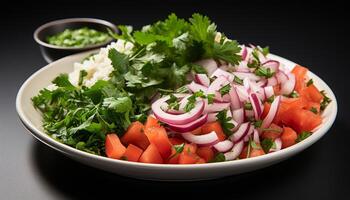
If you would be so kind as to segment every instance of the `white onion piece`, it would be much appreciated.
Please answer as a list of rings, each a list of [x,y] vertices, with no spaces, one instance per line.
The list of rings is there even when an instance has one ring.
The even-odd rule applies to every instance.
[[[291,73],[286,76],[288,76],[288,80],[285,82],[281,84],[281,93],[287,95],[291,94],[293,91],[295,87],[296,83],[295,75]]]
[[[215,116],[219,113],[209,113],[208,115],[207,122],[212,122],[217,121],[217,117]]]
[[[225,77],[229,82],[232,82],[234,79],[234,75],[228,72],[223,70],[224,69],[218,68],[211,76],[211,78],[217,77],[217,78],[221,76]]]
[[[206,87],[209,87],[210,83],[210,80],[206,74],[195,74],[194,79],[196,82],[197,83]]]
[[[236,89],[236,91],[241,102],[247,101],[249,97],[249,96],[248,92],[246,88],[242,86],[237,86]]]
[[[253,141],[257,144],[259,144],[260,143],[259,132],[255,129],[254,128],[253,137]]]
[[[182,137],[189,142],[201,145],[207,145],[216,142],[218,139],[216,132],[213,131],[207,134],[201,135],[195,135],[189,132],[183,133],[182,132]]]
[[[250,128],[250,123],[248,122],[241,124],[236,132],[231,136],[230,137],[231,140],[236,143],[237,142],[243,139],[247,134]]]
[[[267,98],[269,98],[274,95],[274,90],[272,86],[266,86],[268,87],[264,87],[264,91],[266,99]]]
[[[207,118],[208,116],[209,115],[205,114],[204,115],[193,121],[187,124],[177,125],[179,124],[171,124],[169,123],[167,124],[170,130],[181,133],[186,132],[192,131],[201,126],[207,122]]]
[[[244,109],[242,108],[235,110],[232,111],[232,116],[233,120],[234,120],[239,124],[243,123],[244,121]]]
[[[268,113],[265,118],[264,118],[262,123],[261,128],[264,129],[270,126],[276,115],[278,111],[279,106],[280,104],[281,96],[277,96],[272,103]]]
[[[205,59],[201,60],[194,63],[197,64],[201,66],[206,70],[208,75],[210,76],[218,67],[216,61],[212,59]]]
[[[286,80],[287,82],[289,78],[288,77],[283,71],[278,71],[280,72],[276,73],[275,77],[277,78],[278,83],[281,83],[282,84],[286,82]]]
[[[224,141],[219,142],[212,146],[219,152],[226,152],[230,150],[231,148],[232,150],[233,145],[234,145],[232,141],[228,140],[224,140]]]
[[[252,105],[254,113],[254,116],[256,120],[260,119],[260,117],[263,111],[263,106],[260,100],[255,93],[251,93],[249,97],[249,99]]]
[[[247,77],[243,79],[243,86],[248,90],[249,89],[251,84],[250,83],[249,77],[248,79]]]
[[[231,102],[231,109],[234,110],[241,108],[242,104],[240,101],[239,97],[237,93],[236,88],[232,85],[230,90],[229,93],[230,98]]]
[[[252,110],[245,110],[245,116],[246,118],[250,118],[254,117],[254,111]]]
[[[233,72],[232,74],[240,78],[240,79],[249,78],[249,80],[253,81],[257,81],[260,80],[260,77],[259,77],[254,74],[250,72]]]
[[[207,104],[204,109],[204,113],[209,113],[222,111],[223,110],[229,108],[230,104],[231,103],[223,103],[215,102],[211,104]]]
[[[263,67],[268,68],[273,72],[278,72],[280,64],[280,62],[275,60],[268,60],[262,64]]]
[[[233,160],[237,158],[241,153],[243,149],[244,145],[244,143],[245,142],[241,141],[237,143],[236,143],[230,151],[224,154],[226,160]]]
[[[271,148],[269,152],[275,152],[281,150],[282,146],[282,140],[280,138],[276,138],[274,141],[275,145],[275,148]]]
[[[197,119],[202,113],[204,109],[205,104],[203,100],[198,101],[195,103],[195,107],[191,110],[189,112],[177,115],[169,114],[162,110],[162,106],[163,104],[167,104],[166,101],[171,97],[167,96],[162,98],[161,98],[154,102],[151,107],[152,107],[153,114],[161,121],[165,123],[176,124],[186,124],[191,122]]]
[[[277,77],[271,77],[267,79],[267,86],[274,86],[278,84],[278,82],[276,78]]]
[[[198,84],[193,81],[191,83],[187,85],[188,89],[194,93],[199,91],[201,90],[205,93],[207,92],[208,88],[202,85]]]

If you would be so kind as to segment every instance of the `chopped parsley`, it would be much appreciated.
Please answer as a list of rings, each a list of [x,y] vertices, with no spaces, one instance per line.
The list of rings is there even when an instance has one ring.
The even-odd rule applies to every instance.
[[[299,97],[299,93],[294,90],[295,91],[293,91],[288,95],[283,95],[289,98],[298,98]]]
[[[273,94],[272,96],[266,99],[266,100],[268,103],[272,103],[274,101],[275,97]]]
[[[306,85],[309,86],[313,84],[313,79],[310,79],[307,83]]]
[[[215,94],[208,94],[207,96],[208,104],[213,104],[214,102],[214,100]]]
[[[183,152],[185,145],[185,143],[181,143],[183,144],[175,145],[173,146],[175,150],[175,153],[168,158],[169,159],[170,159]]]
[[[270,77],[274,76],[275,72],[271,71],[271,69],[269,68],[262,67],[258,67],[255,71],[255,75],[262,77],[268,78],[272,78]]]
[[[257,120],[253,122],[253,124],[255,127],[256,128],[260,128],[262,124],[263,121],[261,120]]]
[[[313,107],[311,107],[310,110],[312,112],[315,114],[318,114],[318,112],[317,108]]]
[[[246,102],[244,105],[244,109],[247,110],[252,110],[253,108],[251,103],[250,102]]]
[[[221,111],[220,110],[216,116],[221,125],[222,128],[224,133],[225,133],[225,135],[229,136],[233,134],[232,129],[235,127],[233,123],[231,123],[232,117],[228,117],[227,114],[227,110],[225,109]]]
[[[199,98],[206,98],[206,96],[205,96],[203,91],[201,90],[197,92],[196,92],[189,97],[188,97],[187,101],[188,99],[187,105],[186,103],[184,110],[186,111],[184,112],[188,112],[190,111],[194,108],[195,108],[196,99]]]
[[[229,93],[229,92],[231,88],[230,84],[228,84],[219,89],[219,91],[221,95],[222,96],[223,96]]]
[[[234,80],[233,81],[238,84],[241,85],[243,85],[243,80],[238,77],[239,76],[234,76]]]
[[[266,138],[262,140],[261,145],[261,146],[265,153],[268,153],[270,150],[275,144],[273,140],[269,138]]]
[[[312,133],[307,131],[304,131],[299,134],[298,135],[297,139],[296,140],[297,144],[298,143],[304,140],[309,137]]]
[[[322,96],[323,94],[323,99],[320,105],[320,109],[321,111],[325,110],[325,109],[329,104],[332,100],[328,97],[327,97],[325,92],[323,89],[321,92]]]
[[[222,162],[226,161],[226,159],[223,153],[217,153],[212,160],[208,161],[211,163],[216,162]]]
[[[169,96],[171,97],[166,101],[168,104],[168,109],[172,109],[179,110],[180,103],[179,105],[178,99],[175,95],[171,94]]]

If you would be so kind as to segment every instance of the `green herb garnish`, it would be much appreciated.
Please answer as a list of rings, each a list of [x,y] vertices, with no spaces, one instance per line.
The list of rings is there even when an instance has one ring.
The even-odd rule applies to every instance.
[[[266,138],[262,140],[261,145],[261,146],[265,153],[268,153],[270,150],[274,145],[275,144],[273,140],[269,138]]]
[[[309,86],[313,84],[313,79],[310,79],[307,83],[306,85]]]
[[[307,131],[303,131],[299,134],[298,135],[298,136],[296,140],[297,143],[302,141],[309,137],[309,135],[310,137],[312,133]]]
[[[223,153],[217,153],[212,160],[208,161],[211,163],[218,162],[222,162],[226,161],[226,159]]]
[[[231,88],[230,84],[228,84],[219,89],[219,91],[221,95],[222,96],[223,96],[229,93],[229,92]]]
[[[235,127],[233,123],[231,123],[232,117],[228,117],[227,115],[227,111],[226,109],[221,111],[216,115],[216,116],[221,125],[222,128],[224,133],[228,136],[232,135],[233,134],[232,129]]]
[[[329,104],[332,100],[328,97],[327,97],[325,92],[323,89],[321,92],[322,96],[323,94],[323,99],[320,105],[320,109],[321,111],[325,110],[325,109]]]

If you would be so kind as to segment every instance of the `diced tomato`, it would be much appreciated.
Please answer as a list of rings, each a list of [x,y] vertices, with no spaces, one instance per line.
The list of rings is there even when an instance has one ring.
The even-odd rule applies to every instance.
[[[184,151],[194,153],[196,153],[197,149],[198,149],[196,144],[192,143],[193,144],[185,144],[183,152]]]
[[[263,139],[267,138],[275,140],[273,139],[275,139],[279,137],[280,137],[280,136],[283,131],[283,129],[279,126],[273,123],[268,128],[268,130],[262,132],[262,135],[261,135]]]
[[[134,122],[128,127],[128,129],[124,135],[121,139],[122,143],[127,145],[128,144],[133,144],[145,150],[148,146],[150,144],[148,139],[146,135],[144,133],[144,125],[138,121]]]
[[[202,126],[202,134],[206,134],[211,132],[214,131],[215,131],[218,137],[219,141],[222,141],[226,139],[226,135],[225,135],[221,126],[219,122],[215,121],[216,122],[211,122],[207,123]]]
[[[178,164],[179,162],[179,156],[180,154],[176,152],[177,151],[173,148],[172,147],[172,152],[170,157],[167,159],[167,163],[170,164]]]
[[[203,159],[203,158],[199,158],[199,160],[194,164],[203,164],[207,162]]]
[[[304,98],[300,97],[298,98],[286,98],[282,100],[278,109],[277,115],[276,115],[274,120],[273,121],[275,124],[280,125],[282,120],[283,115],[289,111],[287,110],[294,109],[301,109],[306,107],[307,103]]]
[[[252,147],[250,147],[250,151],[249,158],[260,156],[265,154],[264,150],[261,148],[260,144],[255,144],[259,147],[256,149]],[[248,146],[245,146],[239,157],[240,159],[244,159],[247,158],[248,154]]]
[[[202,133],[202,127],[201,126],[195,129],[196,130],[191,131],[192,134],[197,135],[201,135]]]
[[[151,115],[150,114],[147,118],[145,125],[145,129],[152,127],[156,127],[160,128],[161,126],[159,123],[158,119],[157,119]]]
[[[204,159],[205,162],[207,162],[213,159],[214,157],[214,153],[211,147],[199,147],[196,152],[198,156],[199,156],[203,159]]]
[[[269,102],[264,102],[264,107],[263,112],[261,116],[262,119],[264,119],[267,115],[270,109],[271,105]]]
[[[162,164],[163,162],[162,156],[160,154],[157,148],[154,144],[150,144],[140,157],[139,162],[147,163],[151,163]]]
[[[116,134],[112,133],[113,134],[108,134],[106,135],[105,146],[105,150],[107,157],[116,159],[120,159],[123,155],[125,153],[126,149],[120,141],[118,136]]]
[[[317,113],[315,114],[320,114],[320,103],[312,102],[308,102],[308,103],[305,109],[308,110],[316,109]]]
[[[293,68],[292,72],[295,76],[296,80],[295,90],[300,94],[303,89],[304,89],[306,85],[305,81],[307,72],[308,72],[308,69],[299,65],[297,65]]]
[[[194,152],[196,151],[192,152],[194,151],[192,150],[197,150],[192,147],[194,146],[190,147],[192,146],[186,146],[186,144],[184,150],[180,153],[179,160],[179,164],[194,164],[199,161],[200,157]]]
[[[288,127],[284,127],[283,130],[283,132],[280,138],[282,142],[282,148],[286,148],[295,144],[295,142],[296,144],[297,134],[292,128]]]
[[[145,133],[148,138],[150,142],[150,143],[155,144],[159,152],[162,156],[163,159],[165,159],[169,157],[171,153],[172,145],[167,135],[166,131],[164,127],[151,127],[146,129],[145,128]]]
[[[123,156],[121,156],[127,160],[127,161],[131,161],[136,162],[138,161],[143,152],[144,151],[140,148],[132,144],[129,144]]]
[[[308,86],[301,92],[302,97],[303,96],[304,97],[309,101],[316,102],[316,103],[320,103],[322,101],[323,97],[323,96],[319,90],[312,84]]]
[[[321,116],[314,113],[309,110],[299,109],[289,109],[287,113],[283,114],[282,118],[282,122],[286,125],[292,128],[298,132],[299,134],[303,131],[311,131],[319,125],[321,124],[322,120]]]
[[[185,140],[181,138],[175,137],[171,137],[173,138],[169,138],[170,143],[173,145],[179,145],[185,143]]]

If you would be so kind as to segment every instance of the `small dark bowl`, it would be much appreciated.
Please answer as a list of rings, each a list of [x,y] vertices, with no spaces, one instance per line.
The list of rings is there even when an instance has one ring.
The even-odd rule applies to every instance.
[[[85,47],[63,47],[50,44],[46,42],[46,38],[57,33],[62,32],[66,29],[76,29],[80,28],[85,27],[91,28],[103,32],[107,32],[108,28],[118,34],[118,28],[113,24],[107,21],[98,19],[88,18],[71,18],[69,19],[65,19],[53,21],[45,24],[36,29],[34,33],[34,39],[40,46],[41,53],[45,60],[49,63],[60,58],[76,53],[94,49],[100,48],[107,45],[113,41],[113,38],[103,43],[93,45],[89,45]]]

